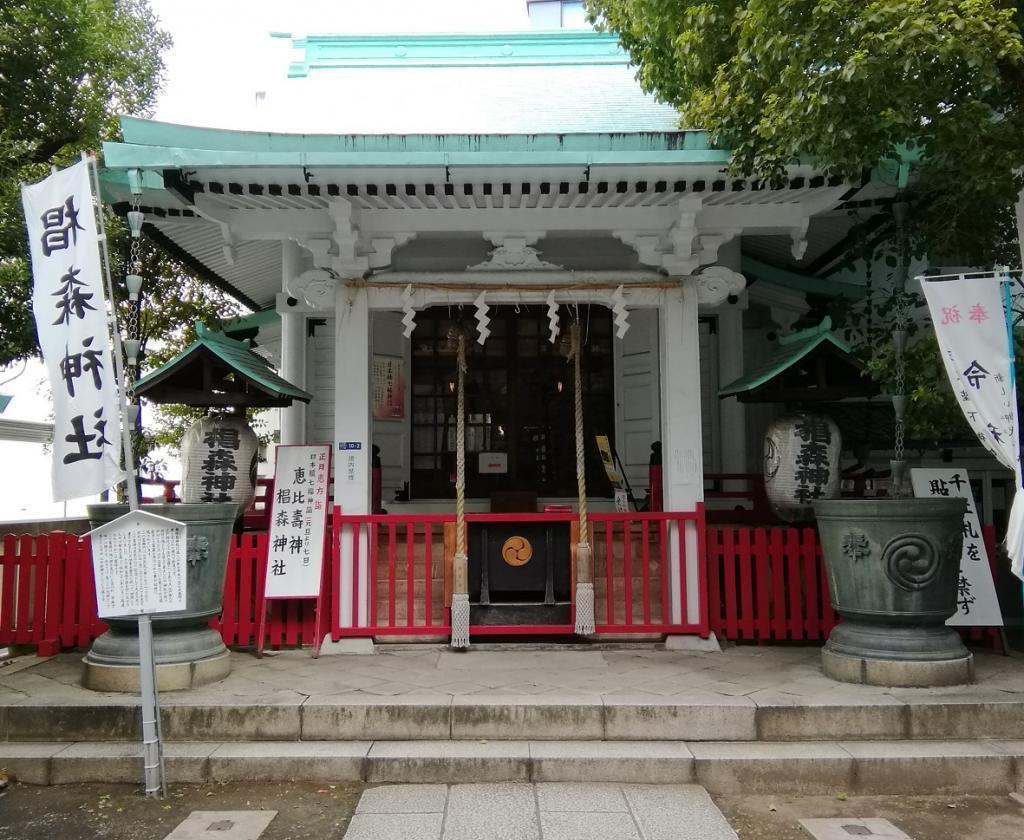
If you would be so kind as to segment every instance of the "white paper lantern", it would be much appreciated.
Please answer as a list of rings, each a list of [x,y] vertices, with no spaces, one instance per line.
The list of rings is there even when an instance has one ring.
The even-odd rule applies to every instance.
[[[787,521],[810,519],[813,514],[812,502],[816,499],[830,499],[838,497],[840,489],[839,463],[841,450],[841,436],[838,426],[828,417],[807,412],[778,418],[770,424],[765,433],[764,454],[764,477],[767,496],[776,514]]]
[[[182,480],[181,491],[182,501],[188,503],[213,502],[234,502],[238,504],[240,515],[251,505],[255,496],[258,444],[257,436],[242,416],[213,416],[200,419],[187,430],[182,441]]]

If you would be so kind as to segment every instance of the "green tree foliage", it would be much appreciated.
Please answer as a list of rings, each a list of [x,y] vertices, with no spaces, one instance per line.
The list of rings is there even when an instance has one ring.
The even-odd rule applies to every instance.
[[[145,0],[8,0],[0,3],[0,365],[37,353],[30,304],[27,244],[20,203],[19,182],[34,182],[48,175],[50,165],[61,167],[73,162],[82,150],[98,149],[101,140],[115,138],[119,113],[147,115],[159,91],[163,65],[161,55],[171,42],[169,36],[160,30]]]
[[[880,162],[917,158],[910,192],[913,231],[921,247],[979,265],[1012,258],[1013,205],[1022,184],[1024,161],[1024,43],[1021,36],[1021,4],[996,0],[646,0],[585,0],[589,13],[602,27],[616,32],[634,60],[642,87],[679,108],[684,126],[707,129],[716,142],[732,150],[734,171],[769,178],[779,178],[786,165],[800,158],[855,181]]]

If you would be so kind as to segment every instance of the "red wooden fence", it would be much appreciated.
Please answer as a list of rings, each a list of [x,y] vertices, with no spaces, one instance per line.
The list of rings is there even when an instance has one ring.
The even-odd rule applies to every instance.
[[[820,640],[826,638],[838,618],[831,606],[816,530],[812,528],[744,528],[710,527],[706,531],[706,545],[709,573],[710,628],[721,638],[736,640]]]
[[[344,567],[337,556],[333,563],[334,591],[350,590],[352,602],[345,605],[345,620],[340,610],[333,610],[332,637],[385,636],[445,637],[449,636],[448,589],[445,576],[446,532],[451,556],[454,515],[343,515],[335,511],[333,545],[345,558]],[[591,513],[594,570],[596,632],[603,635],[649,633],[707,633],[705,594],[706,571],[701,550],[702,508],[694,512],[636,513]],[[673,558],[685,569],[687,554],[684,533],[687,523],[693,523],[697,536],[698,620],[692,623],[671,614],[670,603],[687,604],[687,575],[672,572]],[[565,624],[473,624],[470,636],[523,635],[573,635],[573,617]],[[571,513],[467,514],[467,523],[522,524],[552,523],[574,528],[577,517]],[[361,592],[367,592],[367,604],[361,608]],[[342,586],[342,574],[348,577],[348,586]]]
[[[706,619],[696,626],[671,621],[668,608],[670,586],[680,586],[676,596],[686,603],[685,580],[672,581],[666,560],[671,540],[680,540],[684,521],[698,521],[697,514],[593,514],[598,633],[714,632],[721,638],[740,641],[822,641],[838,619],[830,605],[819,543],[813,528],[699,528],[706,557],[698,577]],[[448,611],[444,605],[443,545],[445,516],[334,517],[334,536],[327,560],[332,568],[325,600],[332,637],[404,635],[445,637],[449,634]],[[33,645],[41,655],[86,645],[107,628],[97,617],[88,539],[58,532],[37,536],[4,535],[0,560],[0,646]],[[228,554],[223,614],[212,622],[230,646],[255,646],[266,571],[267,533],[237,535]],[[270,602],[265,643],[273,648],[313,644],[315,601]],[[360,592],[359,569],[367,576],[368,606],[361,627],[341,627],[336,597],[341,576],[340,547],[346,538],[354,548],[353,592]],[[571,624],[546,627],[474,626],[474,634],[571,633]],[[998,646],[998,631],[988,628],[964,628],[968,638]],[[985,529],[991,558],[996,559],[994,531]],[[536,514],[537,519],[569,520],[562,514]],[[367,562],[359,563],[360,552],[368,552]]]

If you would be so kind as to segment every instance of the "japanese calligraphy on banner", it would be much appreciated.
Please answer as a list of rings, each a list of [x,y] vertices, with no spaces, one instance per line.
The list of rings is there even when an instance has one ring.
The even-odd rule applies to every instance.
[[[945,497],[958,497],[968,500],[963,522],[963,546],[960,564],[957,601],[958,611],[946,623],[952,626],[1003,626],[1003,620],[996,593],[988,555],[982,536],[981,525],[967,471],[956,467],[938,469],[911,469],[911,480],[915,497],[920,498]]]
[[[401,419],[405,417],[405,387],[404,360],[400,357],[374,354],[372,358],[372,381],[373,417],[379,419]]]
[[[52,478],[54,499],[60,501],[99,493],[123,479],[117,384],[113,369],[88,161],[84,161],[54,174],[42,182],[22,188],[22,198],[30,242],[33,276],[33,308],[39,339],[53,394],[54,426]]]
[[[317,597],[320,593],[330,470],[331,445],[284,445],[276,448],[275,480],[269,540],[268,569],[265,593],[266,598],[292,598]]]
[[[133,511],[90,532],[92,558],[99,618],[180,611],[186,609],[187,556],[186,551],[187,528],[185,524],[144,511]]]
[[[1024,580],[1024,495],[1021,491],[1020,451],[1012,345],[1012,333],[1008,327],[1004,308],[1005,292],[1000,277],[971,278],[960,277],[947,280],[921,280],[947,374],[964,415],[983,446],[1015,474],[1017,489],[1011,509],[1007,538],[1007,548],[1013,572]]]

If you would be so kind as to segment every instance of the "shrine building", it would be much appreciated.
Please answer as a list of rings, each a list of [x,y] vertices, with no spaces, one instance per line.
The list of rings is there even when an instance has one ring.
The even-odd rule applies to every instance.
[[[763,427],[784,405],[743,405],[730,387],[758,368],[809,307],[805,295],[857,298],[864,292],[838,268],[852,225],[885,208],[906,172],[877,170],[849,183],[796,161],[777,184],[728,173],[729,150],[714,147],[702,130],[680,128],[677,111],[642,93],[616,36],[584,30],[465,35],[279,37],[292,59],[253,110],[251,132],[122,119],[123,139],[103,147],[105,199],[119,212],[142,210],[145,235],[254,311],[230,329],[273,357],[283,378],[313,397],[281,411],[281,444],[330,443],[334,459],[334,501],[344,521],[335,524],[339,621],[355,635],[445,638],[451,626],[447,608],[464,587],[472,607],[471,633],[572,633],[580,527],[590,528],[596,634],[706,633],[702,529],[707,511],[734,503],[708,491],[742,487],[737,476],[761,472]],[[456,501],[466,513],[467,582],[452,565]],[[576,420],[582,420],[582,452],[576,449]]]

